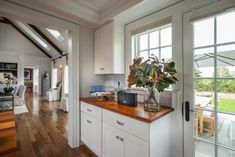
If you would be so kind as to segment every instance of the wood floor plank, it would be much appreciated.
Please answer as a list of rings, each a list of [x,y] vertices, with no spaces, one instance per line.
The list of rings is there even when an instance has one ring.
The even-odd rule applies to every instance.
[[[13,121],[14,121],[14,116],[15,118],[14,114],[15,113],[11,111],[7,111],[5,112],[0,112],[0,123],[4,122]]]
[[[11,153],[12,152],[16,151],[16,132],[14,116],[14,112],[13,111],[10,111],[6,112],[0,112],[0,156]]]

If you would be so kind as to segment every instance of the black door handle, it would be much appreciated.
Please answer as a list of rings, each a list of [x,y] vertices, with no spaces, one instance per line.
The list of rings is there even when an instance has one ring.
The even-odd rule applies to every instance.
[[[185,103],[185,119],[186,121],[190,121],[190,104],[187,100]]]

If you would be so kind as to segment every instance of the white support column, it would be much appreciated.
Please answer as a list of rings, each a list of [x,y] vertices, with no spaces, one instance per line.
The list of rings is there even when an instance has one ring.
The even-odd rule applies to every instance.
[[[79,93],[79,27],[78,25],[75,29],[69,32],[69,37],[68,48],[69,46],[68,61],[70,70],[69,71],[69,110],[68,137],[68,143],[70,147],[74,148],[79,146],[80,142],[80,112]]]

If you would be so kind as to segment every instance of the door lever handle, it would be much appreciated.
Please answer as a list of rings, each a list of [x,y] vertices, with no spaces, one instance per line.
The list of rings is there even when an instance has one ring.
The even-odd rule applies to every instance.
[[[190,121],[190,104],[187,100],[185,103],[185,119],[186,121]]]

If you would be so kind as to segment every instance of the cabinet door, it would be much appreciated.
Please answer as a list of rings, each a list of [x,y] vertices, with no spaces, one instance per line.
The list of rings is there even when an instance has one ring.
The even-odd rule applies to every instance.
[[[110,23],[102,27],[95,32],[95,37],[94,43],[95,47],[94,48],[94,64],[95,74],[108,74],[113,73],[114,62],[113,61],[113,55],[114,51],[113,44],[114,40],[113,39],[113,23]]]
[[[101,72],[105,70],[104,67],[102,60],[103,56],[102,49],[102,30],[98,29],[100,30],[95,31],[94,40],[94,68],[95,74],[98,74],[103,73]]]
[[[131,135],[127,133],[123,132],[123,136],[125,148],[123,149],[125,150],[124,154],[126,154],[123,156],[128,157],[149,157],[149,144],[148,142]]]
[[[100,120],[96,120],[96,119],[92,117],[91,121],[92,125],[91,136],[91,149],[96,155],[101,156],[101,135],[102,137],[101,128],[101,122]]]
[[[114,72],[113,69],[115,62],[114,64],[114,59],[113,59],[115,51],[114,53],[114,49],[113,45],[114,41],[113,34],[114,32],[113,27],[113,23],[110,23],[106,25],[102,28],[102,53],[103,59],[102,57],[103,68],[105,69],[104,72],[105,73],[109,74]]]
[[[92,128],[91,121],[88,115],[82,112],[81,113],[81,140],[89,147],[91,140]]]
[[[89,147],[96,155],[101,156],[101,120],[97,120],[93,117],[83,112],[81,112],[81,139],[87,147]]]
[[[110,126],[104,123],[103,124],[103,153],[103,157],[124,157],[124,144],[120,139],[121,135],[121,131],[120,130]]]

